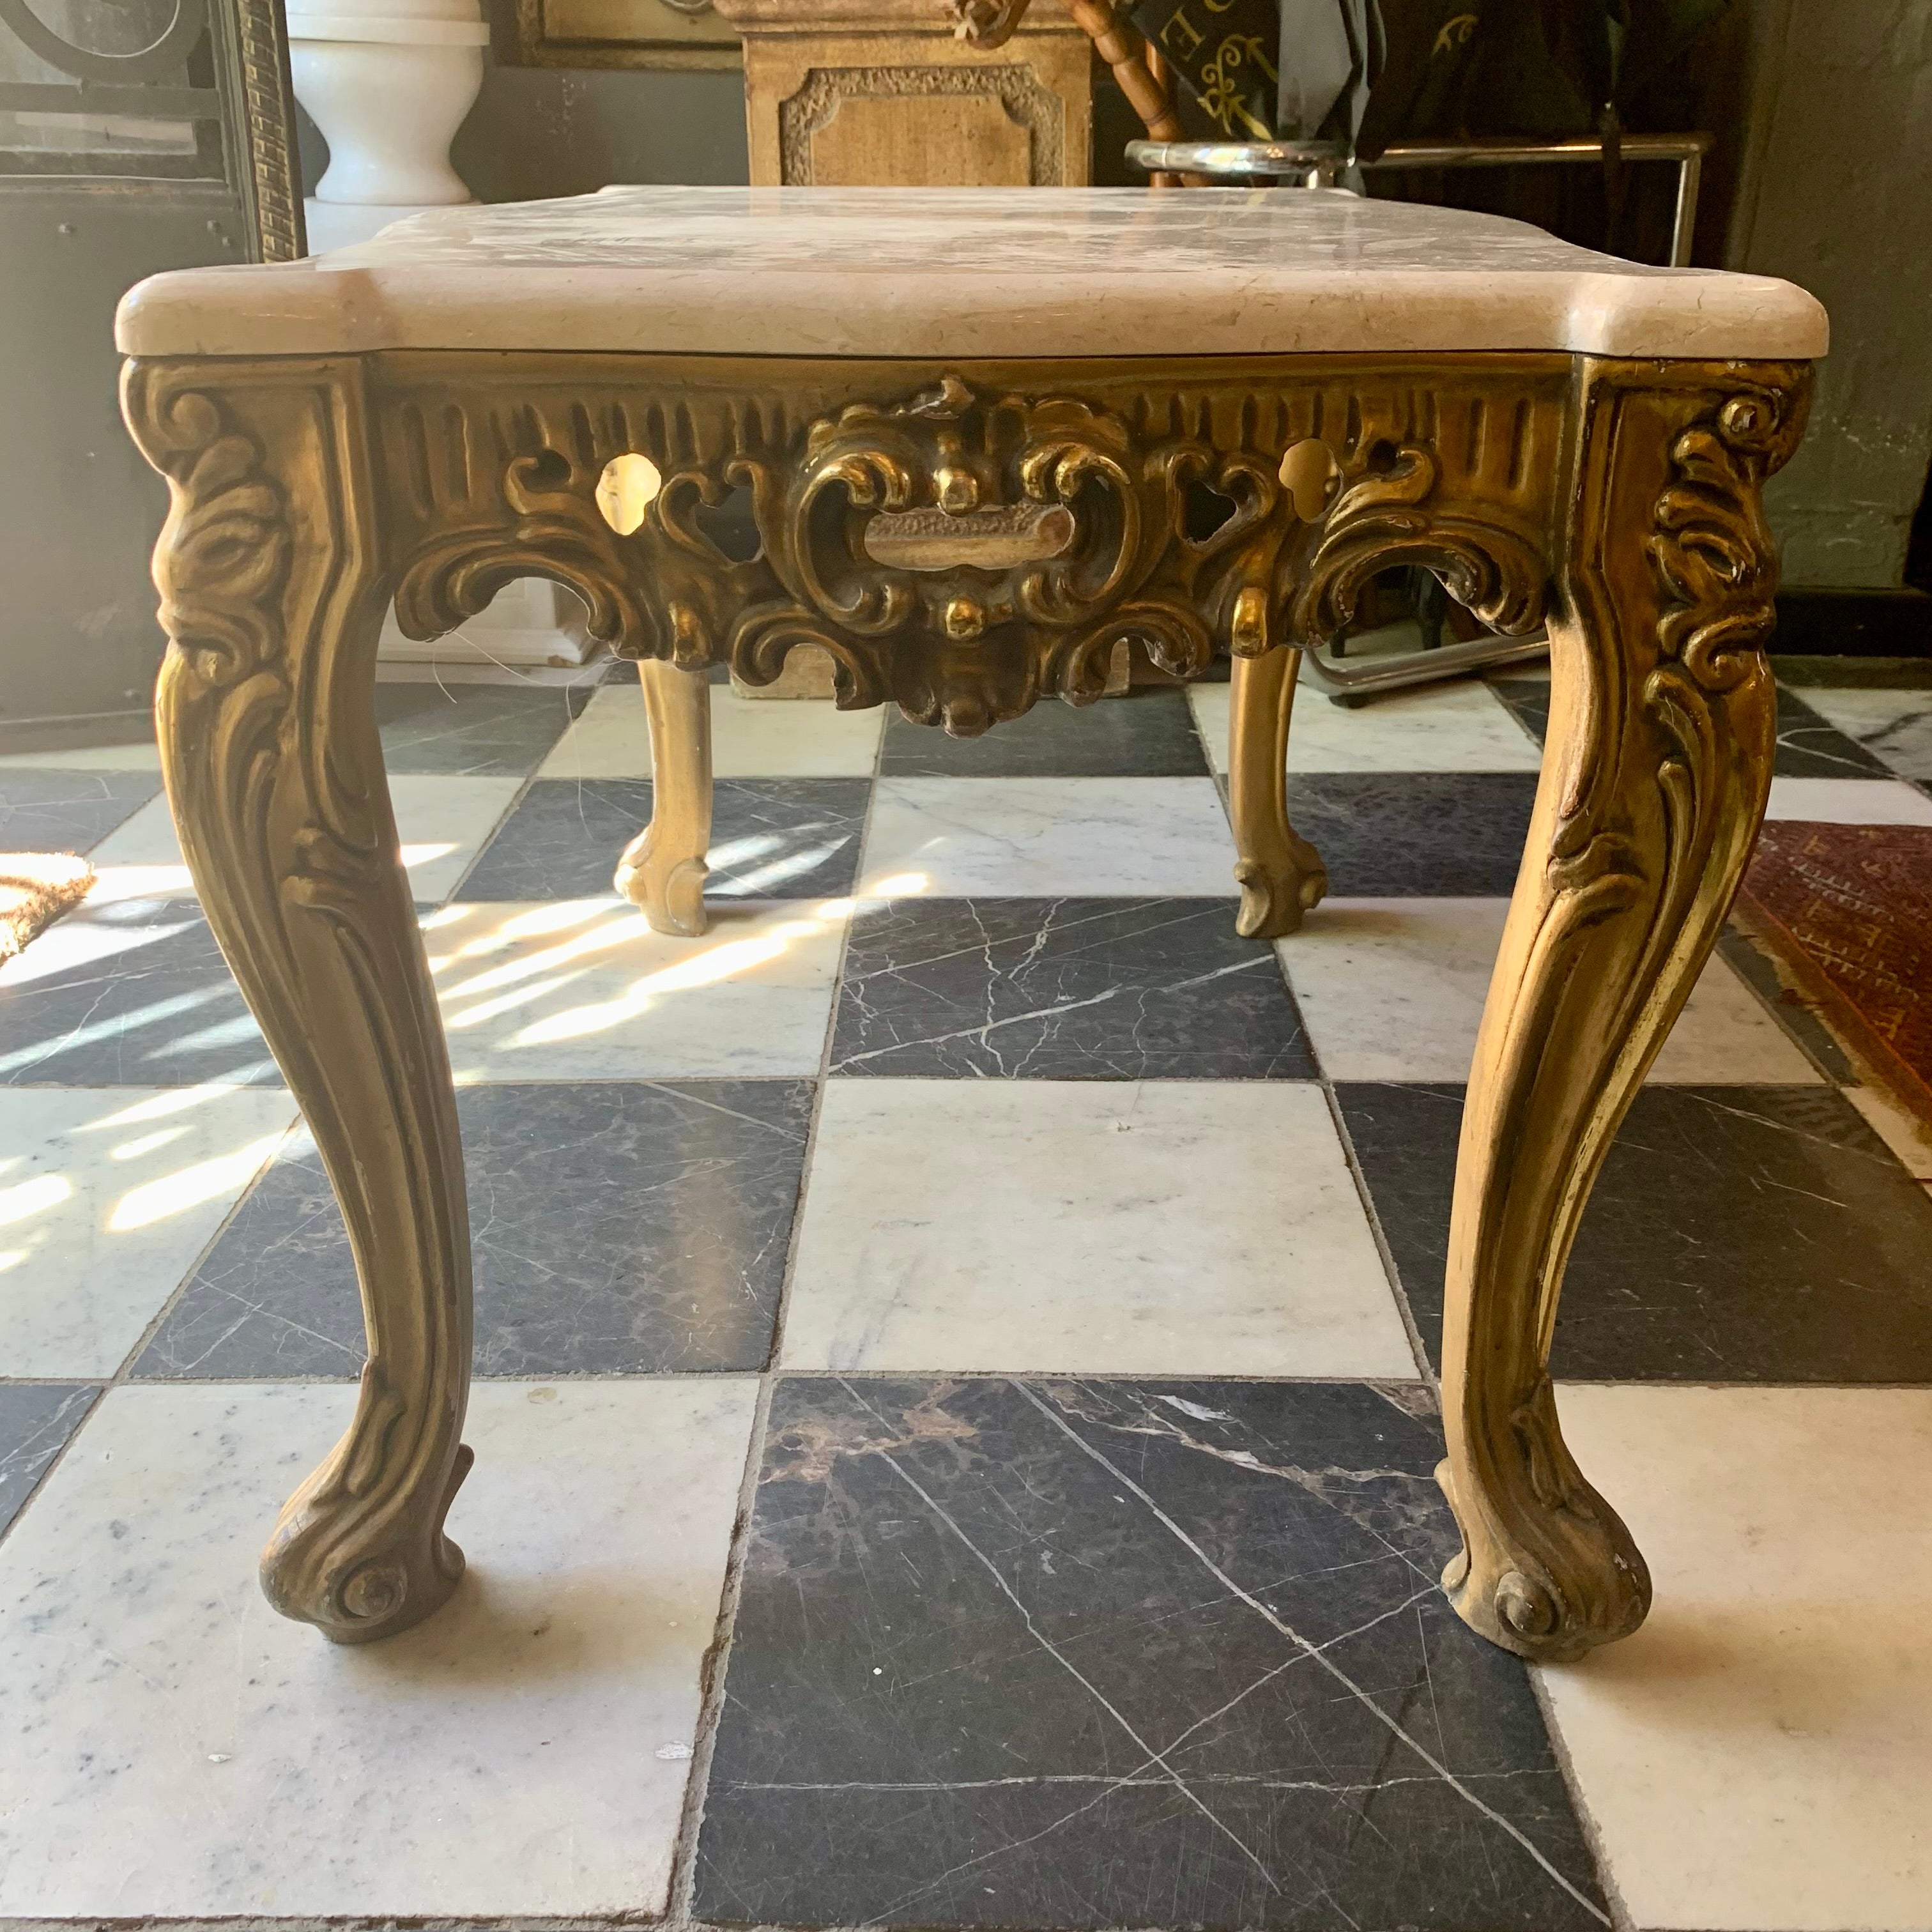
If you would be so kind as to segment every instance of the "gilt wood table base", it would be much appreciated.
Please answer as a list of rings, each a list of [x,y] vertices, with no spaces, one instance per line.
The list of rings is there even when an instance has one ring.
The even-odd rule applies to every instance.
[[[433,1612],[461,1572],[442,1524],[470,1459],[460,1442],[471,1346],[467,1220],[448,1064],[390,810],[373,708],[376,640],[388,600],[412,635],[446,631],[519,575],[554,577],[586,598],[594,632],[646,664],[646,696],[707,798],[697,673],[719,661],[755,683],[802,643],[832,653],[844,706],[896,701],[912,717],[976,730],[1050,696],[1097,697],[1114,644],[1132,635],[1184,676],[1226,648],[1241,665],[1233,807],[1250,910],[1307,903],[1321,874],[1283,814],[1280,756],[1298,644],[1337,628],[1378,570],[1420,563],[1495,628],[1550,629],[1553,701],[1540,788],[1472,1070],[1454,1198],[1444,1344],[1444,1486],[1466,1543],[1444,1582],[1472,1628],[1524,1657],[1564,1660],[1636,1628],[1651,1595],[1642,1557],[1564,1445],[1546,1365],[1570,1244],[1612,1136],[1709,952],[1765,806],[1774,736],[1768,638],[1775,565],[1760,490],[1802,433],[1809,363],[1540,351],[893,357],[371,346],[312,354],[262,324],[262,352],[188,352],[139,290],[123,320],[128,420],[173,496],[154,563],[170,647],[158,699],[162,755],[184,851],[210,921],[314,1132],[346,1220],[364,1294],[370,1354],[349,1433],[287,1505],[262,1564],[271,1601],[341,1642],[382,1637]],[[696,916],[706,826],[695,814],[656,828],[629,861],[668,906]],[[634,530],[620,535],[597,504],[606,464],[646,456],[662,484]],[[710,539],[701,509],[748,488],[763,549],[735,561]],[[1190,538],[1187,493],[1205,482],[1234,506],[1211,537]],[[1808,310],[1778,340],[1815,338]]]

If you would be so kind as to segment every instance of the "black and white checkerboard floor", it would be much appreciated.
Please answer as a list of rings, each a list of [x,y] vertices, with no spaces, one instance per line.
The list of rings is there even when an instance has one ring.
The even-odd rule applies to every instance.
[[[272,1616],[255,1590],[254,1558],[282,1497],[338,1432],[363,1346],[351,1265],[328,1188],[181,871],[151,752],[0,761],[8,844],[91,847],[101,885],[0,975],[0,1918],[70,1920],[386,1918],[950,1927],[1800,1931],[1932,1928],[1932,1150],[1888,1112],[1740,938],[1726,938],[1620,1137],[1582,1235],[1555,1352],[1572,1443],[1649,1554],[1658,1606],[1638,1636],[1577,1666],[1531,1673],[1463,1630],[1435,1587],[1453,1535],[1430,1478],[1440,1438],[1430,1385],[1460,1084],[1530,806],[1544,689],[1534,678],[1447,688],[1352,713],[1305,699],[1293,748],[1294,814],[1326,856],[1336,896],[1279,949],[1237,940],[1221,794],[1226,687],[1040,710],[970,745],[880,717],[714,694],[719,785],[710,937],[662,939],[608,889],[614,854],[649,812],[643,706],[621,674],[599,688],[386,683],[380,690],[400,821],[458,1068],[478,1270],[476,1468],[451,1519],[472,1569],[448,1610],[392,1643],[346,1652]],[[1789,690],[1774,813],[1932,823],[1932,682],[1905,669]]]

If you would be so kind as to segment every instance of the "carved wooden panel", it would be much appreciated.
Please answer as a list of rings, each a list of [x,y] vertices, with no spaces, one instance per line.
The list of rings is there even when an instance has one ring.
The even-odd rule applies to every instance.
[[[791,185],[1020,186],[1064,183],[1066,104],[1028,68],[990,61],[973,66],[815,67],[796,92],[778,104],[781,178]]]
[[[995,53],[955,39],[942,26],[881,32],[795,23],[782,32],[758,20],[744,22],[746,106],[754,184],[946,186],[1084,185],[1090,180],[1091,49],[1085,35],[1071,24],[1018,33]]]

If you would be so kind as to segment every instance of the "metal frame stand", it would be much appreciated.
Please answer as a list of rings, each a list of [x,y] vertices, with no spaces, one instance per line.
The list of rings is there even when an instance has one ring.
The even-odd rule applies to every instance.
[[[1602,164],[1605,148],[1600,140],[1584,138],[1556,141],[1510,140],[1415,141],[1392,142],[1377,157],[1362,158],[1341,144],[1312,142],[1230,142],[1132,141],[1126,150],[1130,164],[1160,174],[1188,174],[1237,184],[1288,182],[1312,188],[1334,188],[1345,172],[1522,165]],[[1427,642],[1423,650],[1354,664],[1344,661],[1336,639],[1329,650],[1306,652],[1304,665],[1336,704],[1355,706],[1378,695],[1461,675],[1530,662],[1547,655],[1547,638],[1540,634],[1526,638],[1485,638],[1447,646]],[[1618,152],[1624,161],[1675,163],[1678,174],[1669,267],[1689,266],[1703,158],[1714,143],[1709,134],[1631,134],[1622,136]],[[1424,628],[1439,638],[1440,622]]]

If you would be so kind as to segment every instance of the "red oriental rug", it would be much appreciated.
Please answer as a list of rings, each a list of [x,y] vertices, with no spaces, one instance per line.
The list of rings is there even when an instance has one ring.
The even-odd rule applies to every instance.
[[[1737,904],[1742,920],[1772,948],[1796,992],[1811,1003],[1876,1081],[1932,1130],[1932,826],[1838,824],[1775,820],[1766,823]]]

